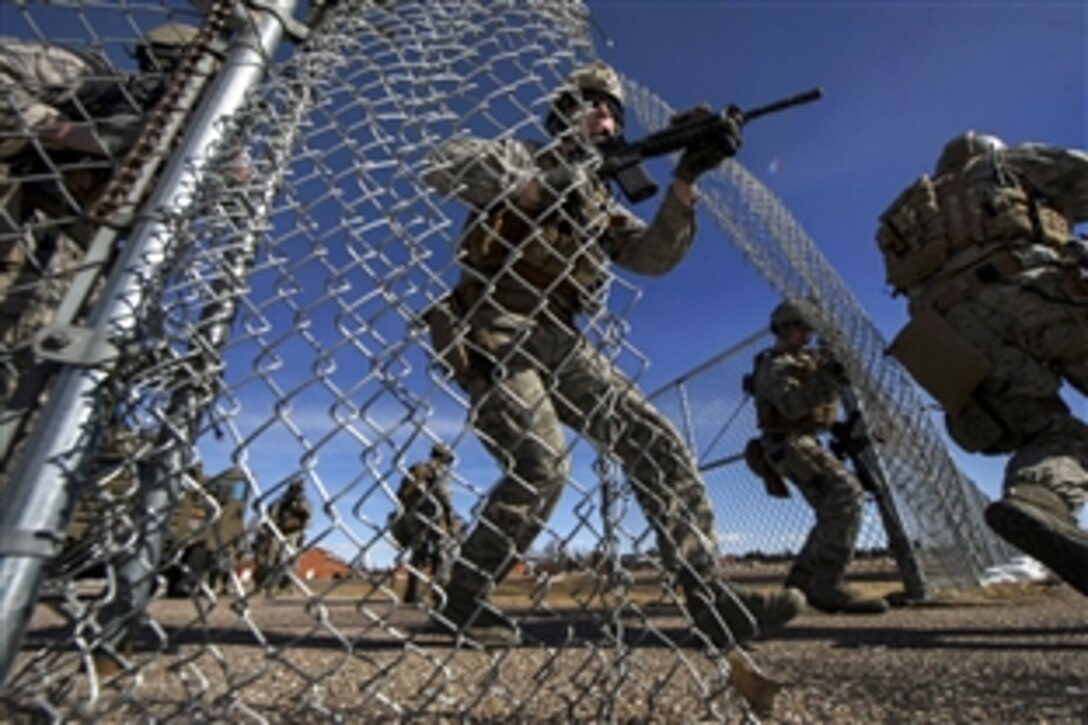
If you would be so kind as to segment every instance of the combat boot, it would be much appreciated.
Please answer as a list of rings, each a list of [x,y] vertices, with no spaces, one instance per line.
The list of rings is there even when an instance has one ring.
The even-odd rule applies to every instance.
[[[794,564],[791,568],[783,584],[783,588],[789,589],[791,588],[800,590],[803,592],[808,589],[814,576],[812,571],[806,568]]]
[[[696,628],[719,648],[727,649],[759,637],[766,637],[779,631],[790,621],[804,610],[805,600],[801,592],[795,589],[776,590],[764,592],[737,587],[728,588],[723,585],[719,585],[714,588],[713,602],[709,604],[703,596],[688,597],[688,608]]]
[[[451,597],[440,610],[435,611],[431,616],[432,623],[437,630],[454,636],[458,641],[462,640],[470,646],[484,648],[516,647],[522,644],[521,630],[516,623],[486,602],[479,602],[473,597]]]
[[[869,597],[842,582],[836,582],[827,584],[814,583],[808,587],[805,593],[809,606],[822,612],[831,614],[835,613],[854,614],[883,614],[890,608],[885,598]]]
[[[1021,485],[1010,489],[1004,498],[988,506],[985,512],[986,522],[999,536],[1044,564],[1059,577],[1083,594],[1088,595],[1088,534],[1079,528],[1068,505],[1055,492],[1038,485]]]

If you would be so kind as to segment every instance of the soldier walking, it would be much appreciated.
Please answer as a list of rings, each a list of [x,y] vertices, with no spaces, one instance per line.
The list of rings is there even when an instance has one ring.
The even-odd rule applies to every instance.
[[[435,584],[441,587],[448,586],[450,552],[460,533],[460,524],[453,510],[449,479],[449,469],[454,459],[452,451],[442,444],[436,444],[432,449],[429,460],[418,462],[410,467],[397,493],[399,510],[392,515],[390,530],[399,545],[410,552],[408,576],[403,600],[406,604],[420,602],[419,585],[422,572],[429,571]]]
[[[773,496],[790,496],[781,479],[790,480],[812,508],[817,519],[787,576],[785,586],[803,590],[810,606],[826,613],[882,613],[888,609],[885,599],[867,597],[845,583],[845,571],[853,557],[860,526],[864,492],[859,480],[821,443],[820,436],[827,433],[838,417],[840,388],[848,382],[841,364],[825,351],[810,347],[813,313],[806,301],[786,301],[775,308],[769,321],[775,338],[774,346],[757,354],[751,375],[746,377],[747,390],[754,398],[761,437],[754,442],[755,451],[746,451],[752,469],[769,481],[768,490]]]
[[[944,408],[949,436],[967,452],[1008,456],[1001,499],[986,508],[986,521],[999,536],[1036,558],[1080,592],[1088,595],[1088,536],[1076,520],[1088,496],[1088,424],[1073,415],[1059,393],[1064,381],[1081,395],[1088,395],[1088,247],[1072,233],[1074,225],[1088,221],[1088,156],[1084,151],[1037,144],[1008,147],[996,137],[970,132],[948,141],[931,176],[921,176],[881,215],[877,239],[884,257],[888,283],[909,299],[910,322],[895,340],[891,351]]]
[[[306,498],[303,479],[295,479],[290,482],[284,495],[273,503],[268,514],[280,533],[279,537],[266,527],[261,529],[255,547],[257,571],[257,585],[271,595],[289,586],[287,569],[291,564],[291,556],[301,551],[305,538],[306,530],[312,517],[312,510]]]
[[[481,644],[515,644],[521,640],[517,625],[488,603],[488,595],[525,553],[553,513],[570,472],[570,451],[563,432],[564,423],[619,459],[642,509],[656,533],[663,558],[684,594],[688,613],[703,636],[725,648],[781,627],[805,606],[797,591],[762,594],[728,585],[719,568],[713,512],[693,456],[674,427],[617,368],[594,348],[579,329],[578,317],[600,311],[613,262],[639,274],[665,275],[686,256],[695,234],[695,179],[734,154],[740,143],[740,123],[736,119],[720,138],[686,149],[675,169],[673,180],[649,226],[618,204],[597,174],[602,160],[596,145],[623,133],[625,95],[614,69],[598,62],[577,68],[554,94],[545,125],[553,137],[551,144],[537,145],[513,139],[452,138],[435,149],[425,179],[440,193],[458,198],[472,209],[457,250],[462,273],[453,293],[426,312],[436,355],[471,398],[470,423],[503,470],[457,560],[438,623]],[[713,113],[701,106],[685,115],[686,119]]]

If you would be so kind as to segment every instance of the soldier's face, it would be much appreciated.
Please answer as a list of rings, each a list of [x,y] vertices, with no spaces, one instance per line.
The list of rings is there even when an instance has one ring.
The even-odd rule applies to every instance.
[[[600,94],[586,92],[574,111],[572,120],[581,130],[584,137],[594,142],[600,141],[616,135],[618,127],[617,120],[606,97]]]
[[[787,328],[785,339],[788,346],[792,348],[799,348],[808,345],[811,340],[812,334],[812,329],[804,325],[794,324]]]

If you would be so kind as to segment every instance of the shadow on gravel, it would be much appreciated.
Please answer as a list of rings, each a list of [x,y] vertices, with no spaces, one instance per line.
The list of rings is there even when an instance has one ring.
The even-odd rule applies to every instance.
[[[997,627],[991,626],[939,628],[893,627],[870,627],[847,629],[835,627],[791,626],[774,638],[779,641],[820,640],[831,641],[834,648],[851,649],[881,647],[897,649],[1028,651],[1084,651],[1088,656],[1088,626],[1033,626],[1025,627],[1009,626]]]

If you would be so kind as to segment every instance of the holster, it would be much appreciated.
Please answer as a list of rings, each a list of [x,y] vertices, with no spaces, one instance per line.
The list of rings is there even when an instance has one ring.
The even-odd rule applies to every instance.
[[[915,315],[897,336],[890,347],[890,352],[910,373],[918,383],[936,399],[947,413],[954,415],[962,409],[977,386],[986,378],[993,367],[987,357],[972,344],[964,338],[935,311],[927,309]]]
[[[763,481],[766,492],[769,496],[777,498],[787,498],[791,495],[785,482],[767,462],[761,441],[758,437],[749,440],[744,449],[744,455],[745,461],[751,471]]]

